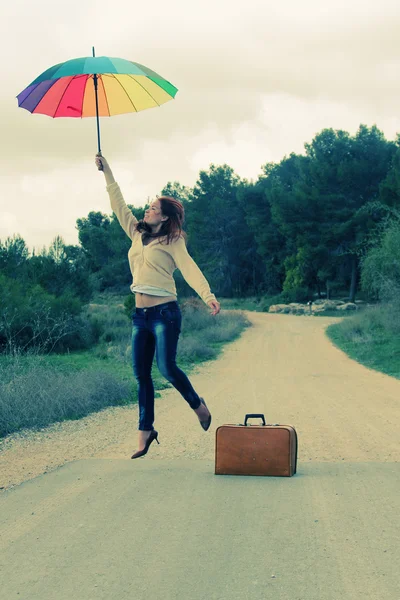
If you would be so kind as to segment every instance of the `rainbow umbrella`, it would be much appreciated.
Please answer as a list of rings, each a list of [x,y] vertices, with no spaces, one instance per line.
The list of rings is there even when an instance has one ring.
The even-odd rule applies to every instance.
[[[18,106],[34,114],[44,114],[54,118],[63,117],[97,117],[98,151],[101,155],[99,116],[111,116],[131,112],[136,112],[160,105],[174,98],[178,90],[172,84],[156,73],[143,65],[120,58],[102,57],[95,57],[95,52],[93,47],[93,56],[69,60],[47,69],[17,96]]]

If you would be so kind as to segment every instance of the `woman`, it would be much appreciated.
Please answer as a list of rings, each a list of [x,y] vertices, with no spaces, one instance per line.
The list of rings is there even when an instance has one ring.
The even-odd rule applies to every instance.
[[[136,309],[133,318],[132,344],[133,370],[138,383],[139,409],[139,450],[132,455],[132,459],[144,456],[155,439],[158,443],[158,433],[154,428],[154,390],[151,374],[154,353],[161,373],[180,393],[197,415],[203,429],[207,431],[211,423],[211,415],[203,399],[199,397],[185,374],[176,366],[176,354],[181,325],[181,314],[177,299],[173,271],[178,268],[187,282],[212,310],[212,316],[220,313],[220,304],[210,290],[209,284],[196,264],[187,252],[183,230],[184,210],[182,204],[173,198],[163,196],[152,202],[142,221],[138,221],[127,206],[106,159],[98,154],[95,160],[98,169],[103,170],[112,208],[125,232],[133,242],[128,257],[133,279],[131,289],[135,296]]]

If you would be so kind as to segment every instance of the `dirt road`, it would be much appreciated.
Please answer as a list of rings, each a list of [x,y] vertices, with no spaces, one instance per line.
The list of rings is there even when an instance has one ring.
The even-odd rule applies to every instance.
[[[197,419],[174,389],[165,390],[156,401],[156,427],[159,431],[161,445],[153,448],[145,460],[183,458],[214,459],[214,430],[220,423],[242,423],[245,413],[264,412],[268,422],[294,424],[299,434],[299,458],[300,462],[317,461],[399,461],[400,381],[358,365],[330,343],[323,331],[335,319],[247,313],[253,324],[239,340],[227,346],[220,360],[202,365],[191,378],[193,385],[206,400],[213,414],[213,425],[206,435],[197,424]],[[25,481],[70,461],[85,458],[128,458],[136,447],[137,406],[130,408],[112,408],[77,422],[58,424],[37,433],[13,436],[4,444],[0,457],[0,486],[8,487]]]
[[[196,389],[205,398],[214,416],[211,430],[204,434],[195,416],[172,388],[157,399],[156,422],[161,444],[139,461],[128,460],[136,441],[136,408],[110,409],[76,423],[66,423],[35,434],[13,437],[4,445],[0,458],[1,485],[14,486],[0,496],[0,526],[4,552],[0,554],[4,597],[34,600],[148,599],[283,600],[400,600],[399,559],[399,463],[400,381],[362,367],[331,345],[323,330],[334,319],[248,313],[253,325],[235,342],[226,347],[220,359],[202,366],[191,378]],[[215,427],[223,423],[240,423],[247,412],[263,412],[269,422],[295,424],[299,438],[298,476],[291,478],[216,477],[213,473]]]

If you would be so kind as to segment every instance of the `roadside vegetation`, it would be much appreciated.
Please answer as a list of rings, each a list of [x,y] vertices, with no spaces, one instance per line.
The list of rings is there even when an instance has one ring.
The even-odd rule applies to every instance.
[[[379,303],[351,317],[329,327],[327,333],[331,340],[351,357],[366,366],[395,377],[400,378],[400,220],[396,219],[383,232],[380,240],[370,250],[365,256],[362,262],[361,277],[362,289]]]
[[[130,323],[123,297],[103,293],[97,302],[89,305],[81,318],[96,331],[97,342],[91,348],[73,352],[43,354],[33,349],[28,352],[22,352],[17,348],[0,356],[0,437],[28,428],[42,428],[54,422],[69,419],[77,419],[110,406],[133,404],[137,401],[137,386],[131,369]],[[188,372],[192,371],[198,363],[216,358],[224,344],[238,337],[249,323],[242,313],[222,313],[216,318],[211,316],[201,301],[193,298],[181,303],[183,317],[182,332],[178,348],[178,364]],[[158,393],[170,385],[159,373],[155,362],[153,369],[155,389]]]
[[[345,352],[353,359],[368,367],[400,379],[400,313],[399,306],[388,304],[366,309],[358,314],[349,318],[344,319],[341,323],[331,325],[327,330],[327,334],[334,344]]]

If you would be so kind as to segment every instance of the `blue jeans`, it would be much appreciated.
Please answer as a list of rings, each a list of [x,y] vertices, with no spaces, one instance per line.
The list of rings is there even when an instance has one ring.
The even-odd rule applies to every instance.
[[[154,388],[151,373],[154,355],[156,354],[157,365],[161,374],[177,389],[193,410],[200,406],[200,398],[193,388],[187,376],[176,364],[176,354],[182,319],[180,308],[177,302],[168,302],[149,308],[136,308],[132,318],[133,323],[132,338],[132,354],[134,375],[138,383],[139,423],[138,430],[152,430],[154,421]]]

